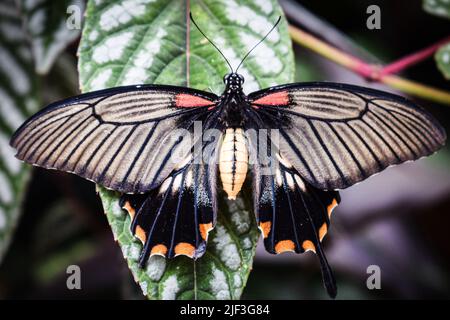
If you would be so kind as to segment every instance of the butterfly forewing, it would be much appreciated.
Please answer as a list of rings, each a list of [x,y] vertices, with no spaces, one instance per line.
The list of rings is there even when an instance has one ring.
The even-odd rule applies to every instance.
[[[401,97],[383,92],[355,86],[329,83],[304,83],[275,87],[254,93],[249,96],[253,109],[267,122],[272,121],[280,134],[279,146],[281,155],[290,161],[298,172],[314,187],[325,190],[332,190],[346,188],[390,166],[431,154],[444,145],[446,138],[445,130],[427,112],[411,102]]]
[[[172,159],[172,155],[180,156],[183,151],[189,152],[193,139],[185,139],[170,133],[175,129],[186,129],[191,132],[194,121],[204,119],[208,113],[208,109],[214,106],[217,99],[215,95],[186,88],[166,86],[134,86],[109,89],[52,104],[26,122],[16,133],[10,142],[17,150],[17,157],[29,163],[47,168],[72,172],[114,190],[126,193],[138,193],[147,191],[159,185],[173,169],[177,161]]]

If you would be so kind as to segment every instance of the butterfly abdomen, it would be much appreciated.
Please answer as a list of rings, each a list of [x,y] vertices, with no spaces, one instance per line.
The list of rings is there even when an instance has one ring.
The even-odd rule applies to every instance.
[[[236,199],[236,196],[240,191],[245,180],[248,168],[248,152],[245,137],[241,128],[228,128],[225,133],[220,150],[219,161],[219,166],[220,176],[224,190],[227,194],[229,199]]]

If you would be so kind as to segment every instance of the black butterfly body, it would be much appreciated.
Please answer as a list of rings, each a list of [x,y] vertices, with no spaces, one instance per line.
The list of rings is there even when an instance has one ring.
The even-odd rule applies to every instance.
[[[140,261],[143,266],[150,255],[157,254],[172,258],[180,254],[199,259],[205,251],[208,232],[214,228],[217,209],[217,188],[220,184],[230,200],[235,198],[250,175],[253,182],[254,211],[267,250],[271,253],[314,251],[319,257],[326,286],[331,296],[336,294],[335,282],[320,243],[329,229],[331,212],[341,200],[336,190],[348,187],[389,166],[432,154],[445,143],[446,135],[439,123],[424,110],[404,98],[380,91],[349,85],[329,83],[301,83],[278,86],[245,95],[242,89],[244,78],[235,72],[224,77],[226,89],[220,97],[208,92],[175,86],[149,85],[119,87],[86,94],[50,105],[30,119],[18,129],[11,141],[19,159],[38,166],[72,172],[106,187],[123,193],[121,204],[132,216],[132,232],[144,245]],[[190,139],[174,138],[171,132],[176,128],[192,133],[197,122],[201,122],[204,135]]]

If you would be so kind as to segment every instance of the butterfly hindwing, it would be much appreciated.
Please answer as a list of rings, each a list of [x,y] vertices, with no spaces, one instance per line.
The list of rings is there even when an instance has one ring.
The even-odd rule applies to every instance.
[[[419,158],[433,153],[445,144],[446,136],[445,131],[436,120],[420,107],[402,97],[380,91],[355,86],[329,83],[302,83],[275,87],[250,94],[249,98],[254,109],[265,122],[272,121],[279,131],[280,139],[280,152],[310,184],[320,189],[332,190],[346,188],[392,165]]]
[[[335,296],[337,291],[333,274],[322,249],[321,242],[329,229],[331,212],[341,200],[337,191],[322,191],[310,185],[287,160],[280,154],[276,140],[277,135],[272,131],[267,131],[265,137],[249,135],[249,146],[252,162],[254,208],[258,226],[263,236],[265,249],[270,253],[277,254],[288,252],[302,253],[306,251],[313,251],[319,257],[324,283],[331,296]]]
[[[206,191],[204,177],[200,177],[200,165],[189,165],[171,174],[163,183],[160,188],[156,189],[145,195],[123,195],[121,200],[124,208],[129,212],[136,212],[132,217],[131,231],[143,244],[144,248],[139,262],[144,265],[150,255],[157,254],[172,258],[178,255],[185,255],[192,258],[198,258],[204,253],[208,234],[215,224],[215,211],[209,186]],[[202,193],[202,199],[199,199],[199,193]]]
[[[217,156],[217,146],[220,137],[213,139],[205,139],[195,144],[203,146],[195,153],[196,147],[192,147],[192,153],[185,159],[181,161],[175,169],[163,182],[160,186],[143,195],[126,194],[121,197],[121,206],[129,212],[132,218],[131,231],[144,245],[139,264],[144,265],[151,255],[158,254],[170,258],[180,255],[184,255],[196,259],[204,254],[209,231],[213,229],[215,225],[217,208],[216,193],[216,179],[217,169],[214,162]],[[211,126],[215,125],[207,121]]]
[[[111,189],[126,193],[138,193],[147,191],[159,185],[175,166],[170,156],[191,148],[184,140],[169,134],[174,128],[192,130],[194,121],[207,117],[208,110],[215,105],[216,95],[187,88],[151,85],[112,88],[90,93],[52,104],[34,116],[19,128],[11,140],[11,145],[17,149],[17,157],[29,163],[47,168],[72,172]]]

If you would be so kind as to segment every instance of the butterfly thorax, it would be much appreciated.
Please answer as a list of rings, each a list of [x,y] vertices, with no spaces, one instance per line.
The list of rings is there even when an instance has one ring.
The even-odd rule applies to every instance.
[[[219,107],[221,111],[219,118],[219,120],[225,128],[236,127],[243,127],[245,122],[245,114],[244,109],[247,104],[248,106],[247,96],[243,92],[242,86],[244,82],[244,78],[240,75],[236,73],[231,73],[224,76],[225,89],[223,93],[220,98]]]
[[[244,127],[246,118],[244,110],[247,103],[246,101],[246,97],[242,91],[234,92],[229,93],[225,92],[221,99],[219,106],[221,108],[221,112],[219,117],[219,121],[221,122],[224,127]]]

